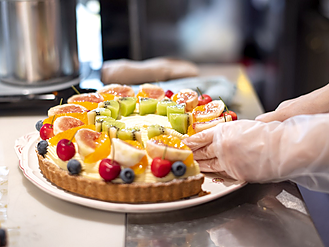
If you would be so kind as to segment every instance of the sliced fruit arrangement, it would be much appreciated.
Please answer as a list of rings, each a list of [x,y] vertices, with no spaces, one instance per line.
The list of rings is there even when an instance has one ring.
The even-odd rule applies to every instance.
[[[118,97],[134,97],[135,95],[135,94],[132,88],[128,86],[124,85],[116,84],[111,84],[106,86],[105,86],[97,91],[97,93],[102,94],[107,93],[105,94],[110,94],[114,95]]]
[[[111,110],[110,110],[106,108],[96,108],[88,112],[87,116],[88,118],[88,124],[95,124],[96,120],[99,119],[109,117],[112,115]]]
[[[124,116],[128,116],[134,112],[136,107],[137,99],[136,97],[121,97],[123,98],[119,98],[120,110],[121,115]]]
[[[165,156],[164,158],[172,162],[174,161],[187,159],[189,155],[193,155],[191,150],[178,138],[170,135],[161,135],[152,138],[146,142],[146,151],[151,158],[160,157],[163,155],[166,148]]]
[[[53,124],[53,131],[54,135],[56,135],[67,130],[80,126],[84,125],[86,124],[79,119],[78,119],[71,116],[63,116],[56,118]]]
[[[167,115],[167,107],[176,105],[177,103],[169,98],[166,97],[160,101],[159,102],[158,100],[157,107],[156,111],[158,115],[168,116]]]
[[[156,85],[150,84],[143,84],[142,86],[141,84],[138,94],[135,96],[139,99],[140,98],[150,98],[154,99],[161,100],[165,97],[165,93],[163,89],[160,87]]]
[[[155,114],[155,113],[157,109],[157,105],[159,101],[157,99],[151,98],[139,98],[139,114],[143,116],[144,115],[151,114]]]
[[[89,110],[85,107],[77,104],[62,104],[64,105],[59,105],[52,107],[48,110],[48,117],[52,117],[52,116],[61,114],[70,113],[81,113],[86,112]]]
[[[102,102],[98,104],[98,108],[105,108],[110,110],[111,112],[111,117],[115,119],[117,119],[119,118],[120,110],[120,105],[118,101],[116,100],[108,100],[103,102]]]
[[[186,106],[186,111],[192,111],[198,104],[198,93],[193,90],[189,89],[184,89],[182,90],[181,90],[176,94],[173,95],[171,99],[177,103],[178,104],[185,104]]]
[[[86,93],[82,94],[76,94],[67,99],[67,103],[71,104],[77,102],[83,102],[87,101],[88,102],[99,103],[104,101],[104,99],[102,95],[98,93]]]
[[[220,116],[224,110],[225,106],[224,102],[221,100],[214,100],[216,101],[212,101],[204,105],[202,105],[195,107],[192,111],[192,113],[194,121],[199,121],[203,119],[210,119],[215,118]]]
[[[53,116],[49,117],[42,121],[40,121],[44,124],[49,123],[50,125],[53,121],[62,116],[70,116],[80,120],[85,124],[88,124],[88,120],[87,113],[88,113],[86,110],[85,112],[81,112],[65,113],[57,114]]]

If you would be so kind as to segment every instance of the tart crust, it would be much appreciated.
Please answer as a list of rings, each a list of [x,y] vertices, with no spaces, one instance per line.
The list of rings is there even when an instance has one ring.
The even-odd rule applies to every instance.
[[[204,175],[200,174],[183,179],[176,179],[171,181],[151,184],[139,184],[135,183],[129,184],[117,184],[109,182],[88,179],[81,176],[71,175],[66,171],[60,168],[45,158],[41,155],[37,153],[40,169],[44,176],[54,184],[63,189],[85,197],[104,201],[126,203],[150,203],[174,201],[196,195],[202,192],[201,186],[204,181]]]

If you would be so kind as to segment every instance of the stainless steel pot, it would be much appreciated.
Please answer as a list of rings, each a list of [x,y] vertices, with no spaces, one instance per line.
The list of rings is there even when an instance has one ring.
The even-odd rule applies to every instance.
[[[76,19],[76,0],[0,0],[0,77],[1,81],[12,84],[37,86],[65,82],[79,76],[79,64],[77,48]]]

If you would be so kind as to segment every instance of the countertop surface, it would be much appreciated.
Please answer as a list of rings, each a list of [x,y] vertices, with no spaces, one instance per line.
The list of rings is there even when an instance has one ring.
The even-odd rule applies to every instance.
[[[58,199],[42,191],[25,178],[19,167],[19,162],[14,150],[15,139],[35,130],[34,126],[37,121],[46,117],[46,112],[37,112],[25,109],[24,111],[0,111],[0,220],[1,226],[7,229],[10,246],[147,246],[323,246],[305,206],[303,200],[295,184],[288,182],[261,185],[257,184],[248,185],[228,195],[205,204],[190,208],[168,212],[147,214],[117,213],[94,209],[78,205]],[[224,66],[200,66],[201,75],[219,75],[224,76],[238,87],[232,102],[232,110],[236,111],[240,119],[253,119],[264,111],[251,85],[242,68],[236,65]]]

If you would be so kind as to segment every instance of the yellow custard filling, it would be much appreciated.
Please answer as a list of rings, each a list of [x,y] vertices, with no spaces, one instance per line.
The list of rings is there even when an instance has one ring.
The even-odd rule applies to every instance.
[[[172,172],[162,178],[158,178],[153,175],[150,169],[150,165],[144,170],[146,171],[138,176],[136,173],[134,181],[136,183],[146,183],[167,182],[179,178],[179,179],[183,178],[187,178],[187,177],[196,175],[200,173],[199,165],[195,162],[190,166],[186,167],[186,172],[183,176],[179,177],[174,176]],[[90,179],[102,180],[98,172],[98,169],[100,161],[90,164],[83,162],[79,154],[77,152],[73,158],[80,161],[82,166],[82,171],[80,175]],[[49,146],[48,151],[45,157],[53,163],[58,165],[61,169],[67,170],[67,165],[68,161],[63,161],[59,159],[56,153],[56,146]],[[119,177],[111,181],[117,183],[124,183]],[[149,157],[149,165],[151,161]]]

